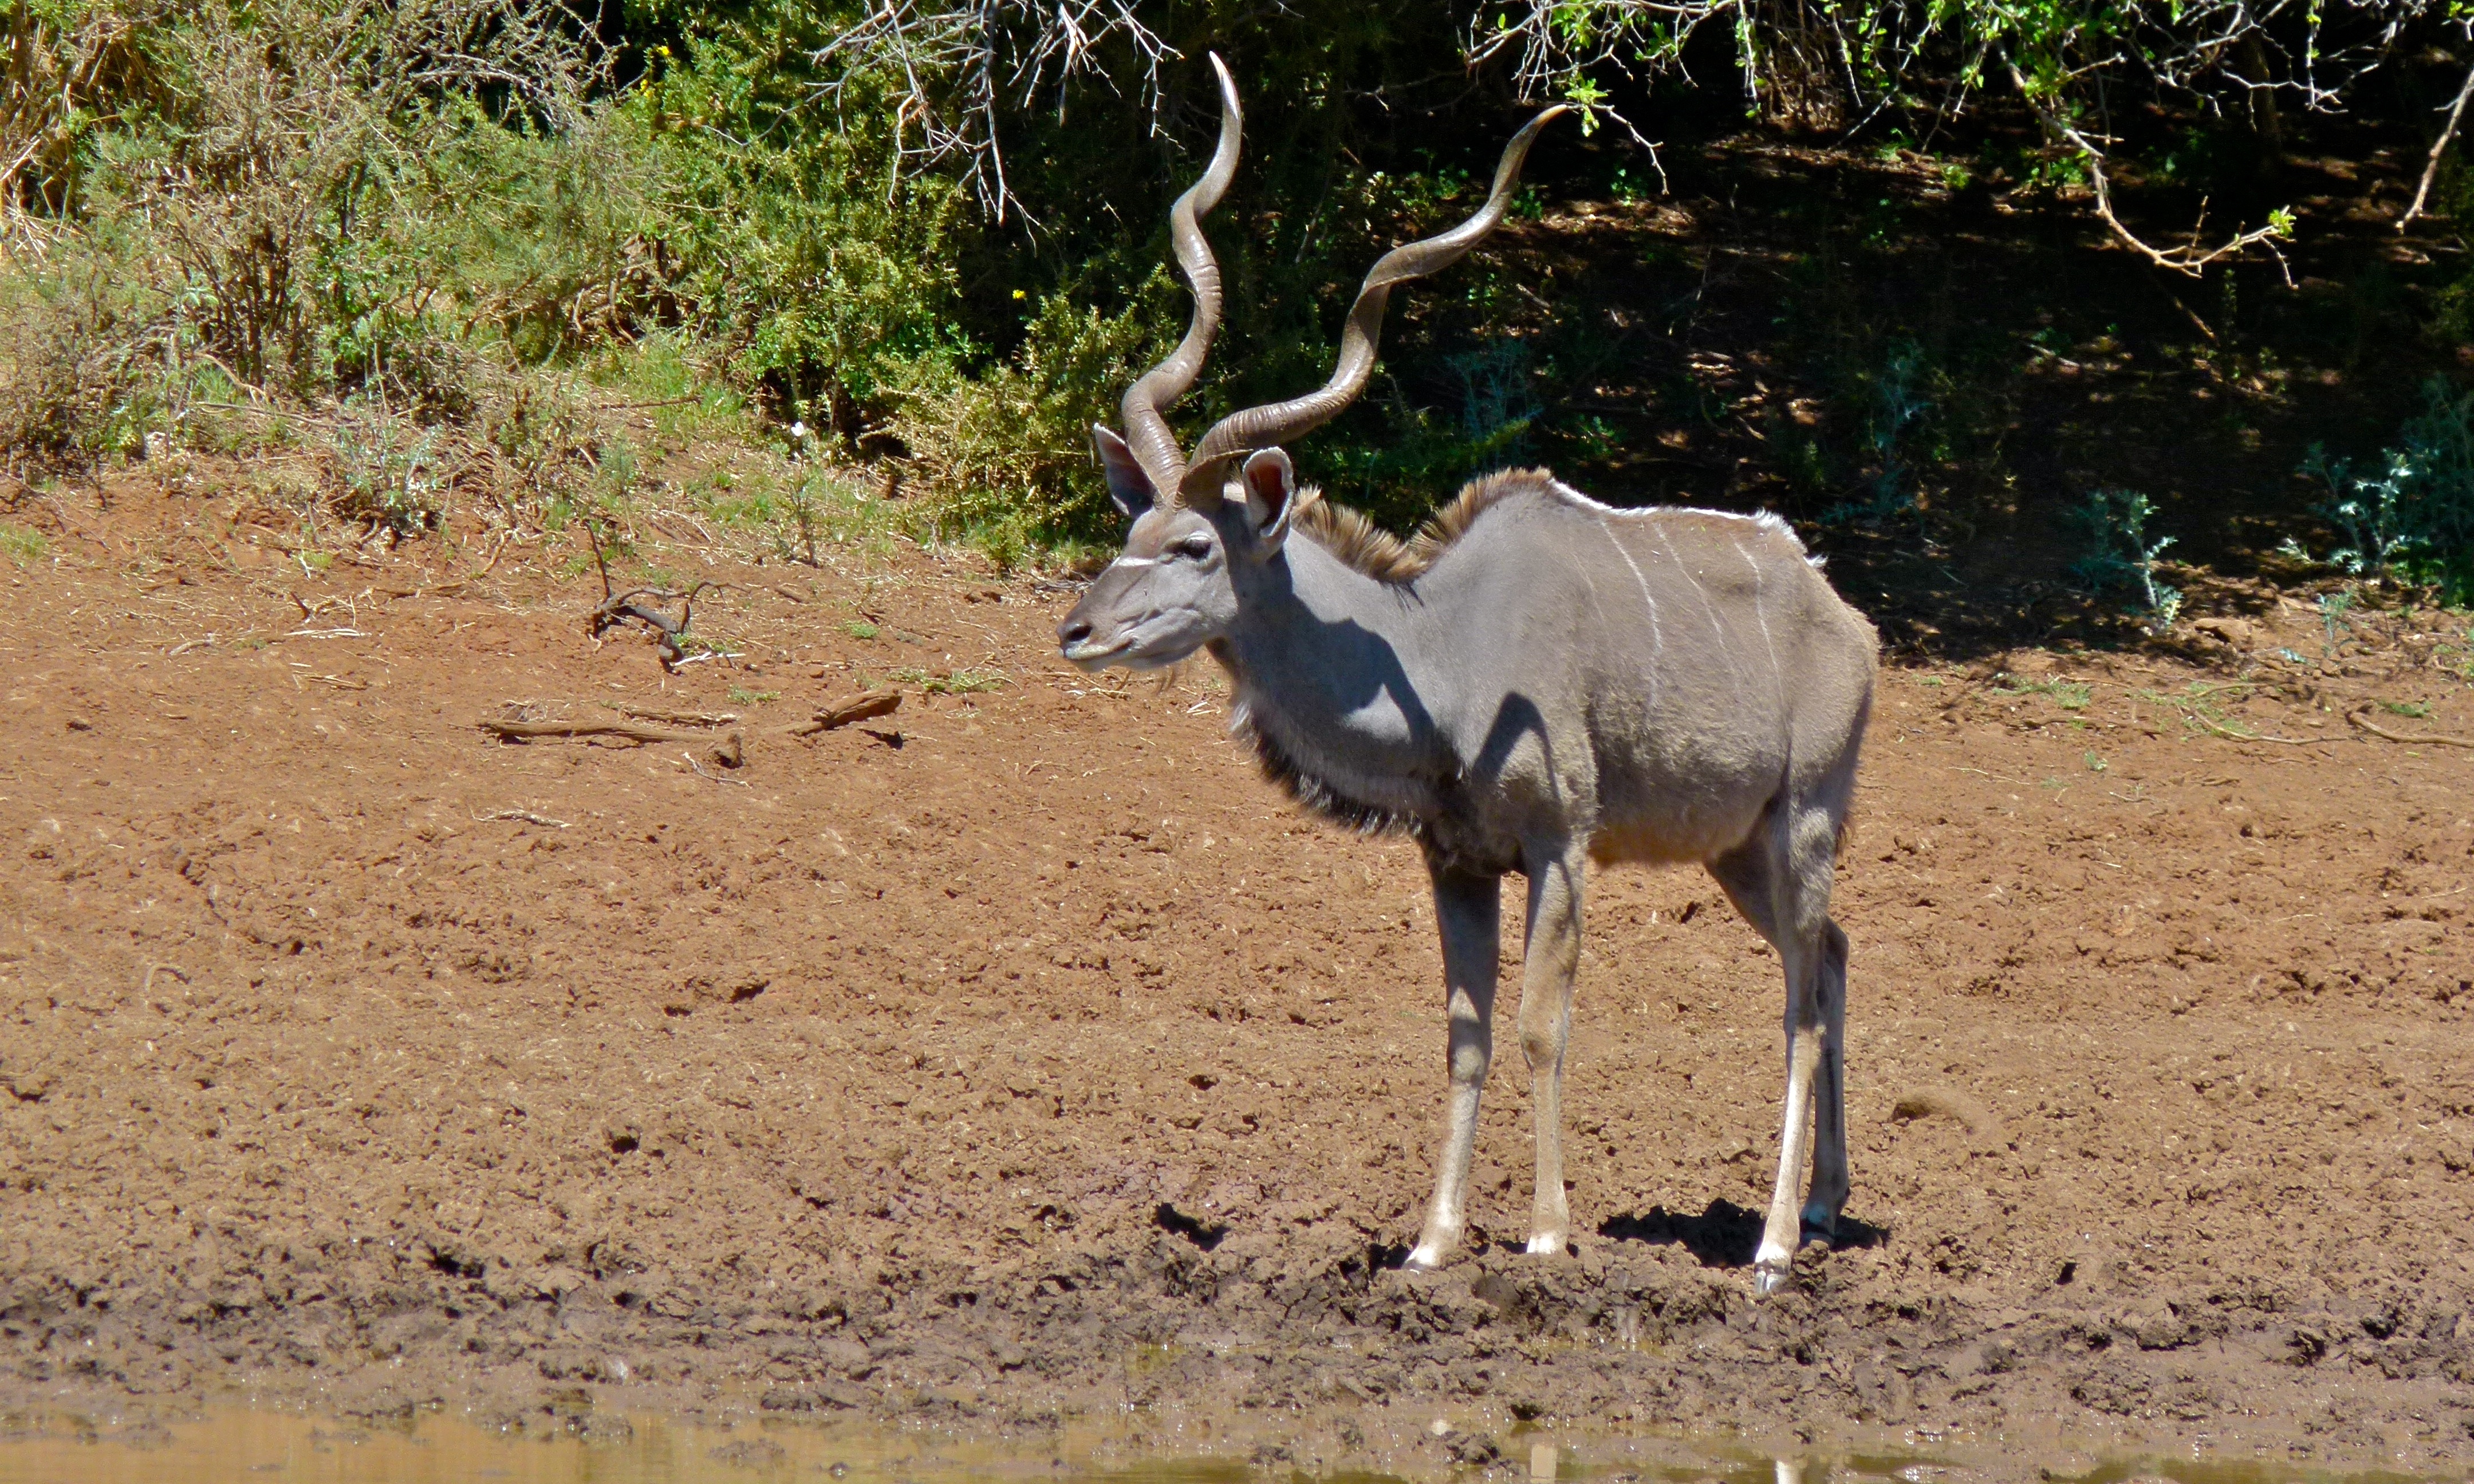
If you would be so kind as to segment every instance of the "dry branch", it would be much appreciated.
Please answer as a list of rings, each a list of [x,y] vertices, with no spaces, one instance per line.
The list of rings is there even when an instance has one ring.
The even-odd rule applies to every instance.
[[[2445,151],[2457,132],[2469,99],[2474,97],[2474,69],[2470,69],[2449,110],[2445,125],[2431,149],[2412,203],[2397,224],[2397,229],[2401,234],[2421,214]]]
[[[643,625],[657,645],[663,669],[674,672],[686,659],[687,652],[682,640],[691,627],[693,599],[711,583],[699,581],[683,593],[653,587],[639,587],[622,592],[615,591],[601,549],[595,523],[589,519],[583,523],[604,586],[605,599],[588,616],[588,636],[596,640],[609,630],[632,621]],[[682,601],[682,612],[676,619],[637,600],[645,598],[654,602]]]
[[[861,721],[890,714],[899,707],[903,693],[897,689],[885,688],[868,692],[834,706],[817,711],[811,723],[790,730],[793,736],[813,735]]]
[[[2348,713],[2347,720],[2358,728],[2375,736],[2394,742],[2417,745],[2432,745],[2474,749],[2474,740],[2438,734],[2407,734],[2390,731],[2368,720],[2365,712],[2359,710]]]
[[[700,733],[677,731],[624,722],[599,721],[528,721],[482,720],[474,724],[507,741],[545,737],[566,737],[611,736],[645,744],[707,740]]]
[[[739,713],[716,713],[668,711],[622,705],[613,706],[620,715],[637,720],[687,727],[715,728],[735,724],[740,720]]]
[[[546,827],[566,828],[570,827],[568,822],[561,821],[528,810],[510,808],[473,816],[474,822],[521,822]]]
[[[1176,52],[1136,16],[1133,0],[884,0],[810,54],[810,61],[827,80],[813,86],[810,97],[837,112],[858,102],[854,80],[898,76],[894,107],[896,173],[910,174],[958,161],[982,210],[1001,223],[1008,211],[1027,210],[1007,181],[1000,120],[1007,104],[1028,110],[1053,90],[1061,110],[1066,84],[1087,72],[1116,84],[1101,61],[1108,51],[1131,57],[1155,121],[1160,104],[1160,68]]]
[[[2014,63],[2008,69],[2015,86],[2049,131],[2079,151],[2088,167],[2097,214],[2117,239],[2153,264],[2194,277],[2201,276],[2206,267],[2254,246],[2266,245],[2283,267],[2284,259],[2272,244],[2289,230],[2282,222],[2237,234],[2213,249],[2201,251],[2195,238],[2204,221],[2205,203],[2201,208],[2201,222],[2193,227],[2193,242],[2180,248],[2158,249],[2133,233],[2114,210],[2110,196],[2111,184],[2104,153],[2085,134],[2071,125],[2040,96]]]

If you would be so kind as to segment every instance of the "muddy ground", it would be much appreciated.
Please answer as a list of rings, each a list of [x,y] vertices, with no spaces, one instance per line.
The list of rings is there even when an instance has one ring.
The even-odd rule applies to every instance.
[[[1605,1429],[1669,1424],[1808,1439],[2036,1439],[2097,1450],[2188,1445],[2428,1468],[2474,1455],[2473,750],[2374,737],[2348,711],[2399,734],[2474,735],[2462,618],[2368,617],[2349,632],[2273,600],[2185,651],[1905,659],[1885,672],[1838,914],[1854,941],[1850,1057],[1856,1190],[1842,1245],[1804,1256],[1791,1295],[1756,1304],[1747,1265],[1775,1147],[1781,1069],[1777,963],[1697,873],[1597,876],[1567,1090],[1577,1256],[1526,1258],[1527,1096],[1511,1043],[1485,1108],[1472,1257],[1432,1277],[1395,1271],[1427,1188],[1443,1077],[1438,955],[1415,849],[1298,818],[1230,741],[1217,676],[1094,682],[1052,658],[1064,590],[909,552],[835,551],[826,568],[741,565],[676,521],[641,533],[668,571],[727,581],[698,602],[694,630],[741,652],[666,674],[642,637],[584,634],[600,588],[562,541],[445,559],[434,541],[305,565],[235,497],[138,487],[32,503],[51,548],[6,573],[0,645],[12,740],[0,787],[0,1405],[246,1395],[376,1415],[437,1403],[590,1431],[590,1409],[669,1403],[1031,1430],[1078,1417],[1250,1427],[1300,1463],[1366,1462],[1378,1418],[1446,1464],[1517,1424]],[[695,742],[495,741],[483,719],[618,719],[617,709],[739,714],[742,767]],[[803,739],[787,734],[813,710],[901,673],[900,712]]]

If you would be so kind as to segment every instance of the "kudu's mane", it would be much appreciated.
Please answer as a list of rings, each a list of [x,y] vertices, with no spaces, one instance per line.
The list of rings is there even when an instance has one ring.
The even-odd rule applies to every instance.
[[[1511,495],[1552,492],[1553,477],[1544,469],[1507,469],[1485,475],[1465,485],[1458,494],[1427,520],[1414,537],[1405,540],[1381,528],[1361,512],[1330,501],[1313,487],[1298,491],[1291,527],[1354,570],[1391,585],[1408,585],[1426,573],[1444,551],[1456,542],[1483,512]]]
[[[1742,521],[1784,539],[1817,571],[1824,566],[1825,559],[1807,552],[1801,539],[1778,515],[1765,511],[1750,515],[1725,511],[1661,506],[1611,511],[1564,486],[1543,468],[1500,470],[1472,480],[1406,540],[1381,528],[1361,512],[1330,501],[1312,486],[1298,491],[1292,527],[1358,573],[1396,586],[1414,584],[1492,506],[1516,495],[1537,493],[1607,515],[1662,515]]]

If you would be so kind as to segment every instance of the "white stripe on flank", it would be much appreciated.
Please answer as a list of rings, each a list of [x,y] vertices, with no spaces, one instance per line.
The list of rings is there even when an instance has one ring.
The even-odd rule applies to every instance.
[[[1754,605],[1768,652],[1774,679],[1774,686],[1783,695],[1783,673],[1781,669],[1772,633],[1766,619],[1764,576],[1758,562],[1738,539],[1734,544],[1752,571],[1756,587]]]
[[[1658,534],[1677,567],[1692,585],[1711,626],[1713,634],[1728,657],[1732,667],[1740,682],[1744,673],[1740,658],[1736,654],[1724,623],[1699,576],[1684,560],[1664,528],[1658,527]]]
[[[1601,519],[1601,529],[1634,575],[1646,606],[1653,632],[1653,653],[1649,673],[1651,694],[1648,700],[1653,707],[1658,703],[1660,671],[1659,662],[1662,656],[1662,629],[1658,606],[1642,572],[1611,527]],[[1586,566],[1583,570],[1586,581]]]

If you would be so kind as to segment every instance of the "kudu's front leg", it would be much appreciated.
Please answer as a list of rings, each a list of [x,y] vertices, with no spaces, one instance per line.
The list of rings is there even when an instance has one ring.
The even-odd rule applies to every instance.
[[[1528,922],[1518,1024],[1524,1055],[1532,1074],[1536,1146],[1536,1180],[1528,1253],[1563,1256],[1567,1250],[1570,1221],[1564,1178],[1561,1140],[1561,1086],[1581,943],[1584,856],[1573,848],[1529,864]]]
[[[1413,1271],[1439,1268],[1460,1245],[1464,1231],[1466,1189],[1475,1138],[1481,1091],[1491,1063],[1492,1008],[1496,991],[1500,927],[1500,876],[1461,871],[1430,856],[1429,863],[1442,945],[1447,1005],[1448,1085],[1444,1133],[1433,1199],[1417,1245],[1405,1262]]]

